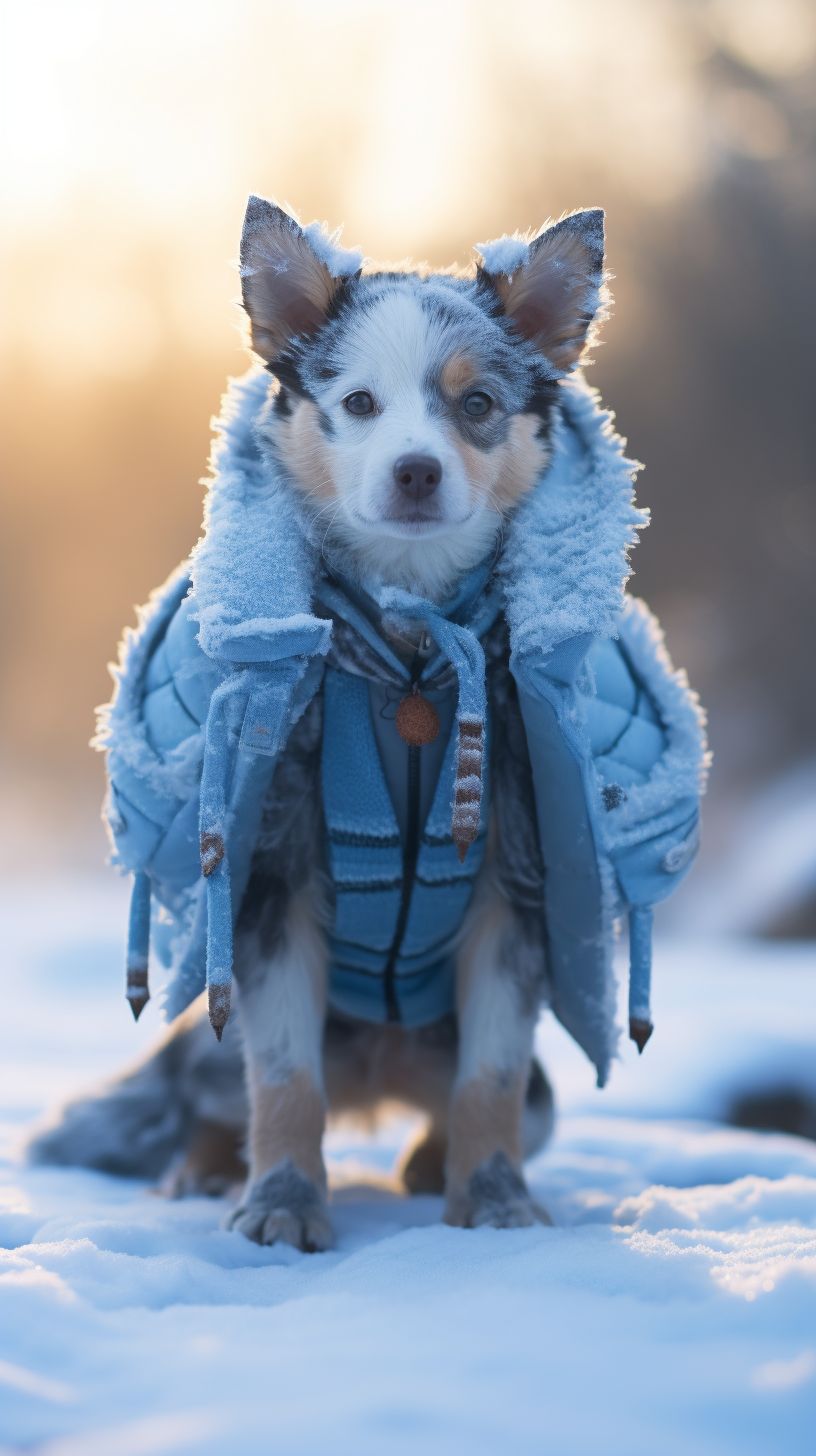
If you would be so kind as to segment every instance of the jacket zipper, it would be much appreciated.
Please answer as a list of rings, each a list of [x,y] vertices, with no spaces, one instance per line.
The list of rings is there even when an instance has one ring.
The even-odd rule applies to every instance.
[[[388,1023],[400,1023],[401,1017],[396,985],[396,963],[405,933],[415,879],[419,850],[420,828],[421,747],[408,745],[407,792],[408,797],[405,840],[403,854],[401,899],[394,934],[384,972],[384,988]],[[416,683],[421,668],[415,660],[411,675],[412,686]]]

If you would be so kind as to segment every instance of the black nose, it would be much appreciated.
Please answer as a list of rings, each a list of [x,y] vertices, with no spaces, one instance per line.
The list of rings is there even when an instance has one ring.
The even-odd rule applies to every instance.
[[[402,492],[414,500],[418,500],[428,497],[438,486],[442,477],[442,467],[439,460],[429,455],[407,454],[399,458],[394,465],[394,478],[397,485]]]

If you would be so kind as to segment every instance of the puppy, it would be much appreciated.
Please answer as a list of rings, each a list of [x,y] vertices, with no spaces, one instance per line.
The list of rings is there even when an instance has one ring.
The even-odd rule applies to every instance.
[[[83,1101],[70,1108],[59,1135],[41,1134],[34,1154],[70,1162],[82,1142],[85,1162],[119,1171],[162,1174],[167,1192],[220,1191],[247,1167],[247,1181],[230,1224],[252,1239],[318,1251],[331,1243],[322,1141],[327,1110],[370,1115],[385,1101],[409,1103],[426,1113],[427,1128],[402,1165],[410,1191],[445,1193],[445,1220],[457,1226],[517,1227],[548,1219],[525,1185],[522,1160],[544,1144],[552,1125],[552,1094],[533,1056],[534,1025],[546,994],[546,971],[526,932],[524,898],[507,881],[499,831],[491,818],[484,855],[449,951],[450,998],[433,1017],[401,1018],[397,975],[423,834],[441,765],[424,742],[408,743],[388,782],[399,827],[402,888],[393,912],[394,951],[383,973],[386,1016],[353,1015],[334,992],[331,941],[337,887],[319,767],[324,705],[318,697],[294,732],[273,783],[234,942],[241,1038],[233,1016],[220,1047],[213,1043],[199,1007],[182,1017],[153,1058],[111,1088],[106,1103]],[[396,621],[380,604],[394,588],[442,607],[500,550],[504,524],[546,470],[563,379],[580,363],[605,307],[602,213],[576,213],[531,238],[508,238],[486,247],[475,270],[381,270],[338,264],[332,244],[265,200],[250,200],[241,245],[242,290],[252,349],[272,378],[255,434],[271,469],[289,480],[325,564],[316,609],[336,619],[333,671],[364,675],[365,643],[337,606],[337,582],[391,653],[417,677],[434,653],[426,630]],[[507,668],[507,642],[499,619],[484,633],[491,715],[491,776],[500,787],[503,762],[522,753]],[[450,687],[442,673],[433,712],[451,732]],[[394,728],[387,683],[376,727],[379,745]]]

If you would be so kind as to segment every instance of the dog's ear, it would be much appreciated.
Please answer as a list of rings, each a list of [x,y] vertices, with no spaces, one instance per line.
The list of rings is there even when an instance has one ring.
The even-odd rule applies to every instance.
[[[244,220],[240,249],[240,269],[243,305],[250,320],[252,349],[268,364],[273,364],[294,336],[313,333],[324,321],[341,279],[333,276],[295,219],[266,199],[252,195],[249,199]]]
[[[499,295],[506,315],[549,361],[558,375],[567,374],[579,361],[590,337],[593,324],[599,321],[607,300],[604,282],[604,210],[592,209],[574,213],[547,227],[529,242],[522,237],[504,238],[495,243],[477,245],[481,256],[479,273]]]

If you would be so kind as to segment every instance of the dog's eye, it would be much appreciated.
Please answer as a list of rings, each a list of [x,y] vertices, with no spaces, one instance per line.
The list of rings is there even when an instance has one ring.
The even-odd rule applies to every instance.
[[[342,401],[348,412],[356,416],[370,415],[374,410],[374,401],[369,392],[360,390],[351,393]]]
[[[491,409],[493,401],[489,395],[481,391],[474,391],[464,398],[462,407],[467,415],[476,418],[486,416]]]

